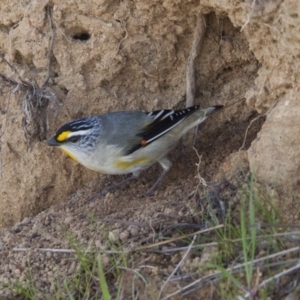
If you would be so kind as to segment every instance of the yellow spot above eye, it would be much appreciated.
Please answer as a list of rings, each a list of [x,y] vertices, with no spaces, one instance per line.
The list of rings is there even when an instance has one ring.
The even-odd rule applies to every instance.
[[[148,162],[148,159],[146,158],[138,158],[138,159],[131,161],[127,161],[120,159],[117,160],[115,164],[117,168],[122,170],[126,170],[132,167],[136,166],[143,165],[143,164]]]
[[[60,148],[72,159],[77,162],[77,158],[69,151],[63,147]]]
[[[56,137],[57,141],[62,142],[66,140],[68,136],[71,132],[72,131],[66,131],[62,132],[57,138]]]

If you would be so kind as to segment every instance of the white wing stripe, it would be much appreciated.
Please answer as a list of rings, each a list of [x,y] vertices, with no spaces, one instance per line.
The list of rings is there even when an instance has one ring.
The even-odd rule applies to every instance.
[[[168,117],[168,116],[172,116],[170,115],[174,114],[174,110],[171,111],[165,115],[162,119],[162,120]]]
[[[158,118],[163,114],[164,110],[162,110],[155,116],[154,120]]]
[[[147,144],[161,136],[173,128],[184,120],[186,118],[182,119],[176,123],[172,126],[167,129],[154,137],[148,140],[147,139]]]

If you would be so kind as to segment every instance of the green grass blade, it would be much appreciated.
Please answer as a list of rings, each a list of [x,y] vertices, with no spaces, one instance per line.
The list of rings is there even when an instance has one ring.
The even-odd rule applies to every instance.
[[[99,255],[97,255],[98,272],[100,284],[101,292],[102,290],[102,295],[104,300],[111,300],[111,296],[109,291],[103,268],[101,260],[101,256]]]

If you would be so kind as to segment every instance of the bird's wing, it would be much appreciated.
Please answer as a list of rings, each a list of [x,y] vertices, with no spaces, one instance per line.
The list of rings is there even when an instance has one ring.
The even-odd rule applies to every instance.
[[[200,108],[198,106],[194,106],[181,110],[159,110],[146,113],[148,117],[152,117],[152,121],[145,126],[137,135],[140,139],[140,142],[128,150],[126,154],[128,155],[143,147],[147,146],[168,132],[175,127],[193,113]]]

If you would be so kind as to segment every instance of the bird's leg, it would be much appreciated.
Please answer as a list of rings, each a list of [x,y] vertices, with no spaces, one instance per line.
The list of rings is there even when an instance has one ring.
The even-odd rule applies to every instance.
[[[168,158],[164,157],[159,160],[158,161],[161,166],[162,166],[163,170],[162,174],[159,177],[152,187],[146,192],[146,196],[152,196],[154,191],[166,175],[171,167],[172,165],[172,163]]]
[[[109,191],[118,187],[125,183],[126,183],[134,179],[137,179],[139,176],[140,172],[133,172],[131,176],[117,183],[116,183],[104,188],[100,193],[98,193],[89,199],[88,201],[92,201],[96,199],[106,195]]]

